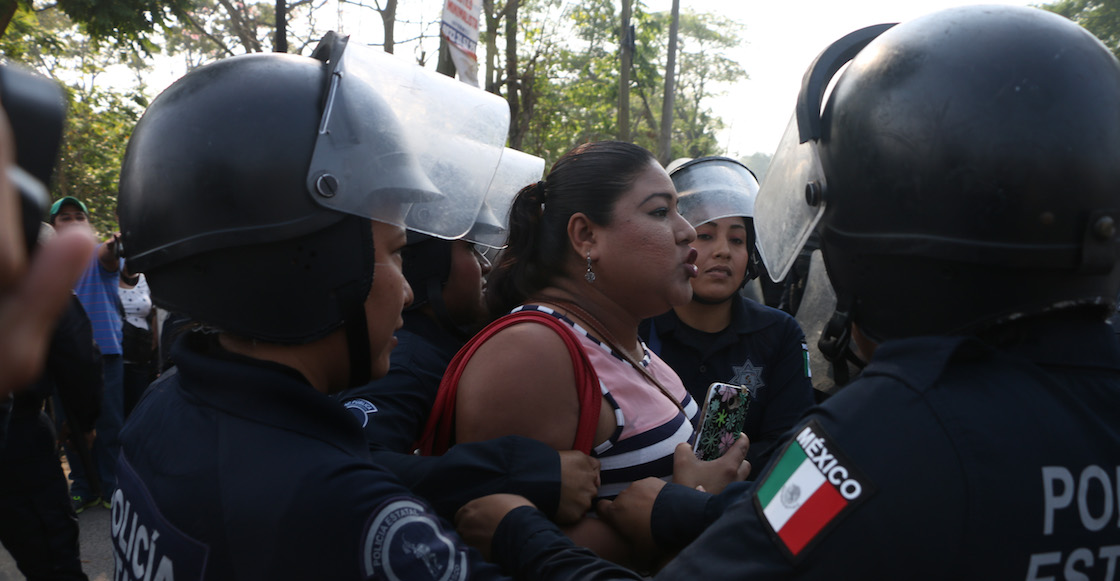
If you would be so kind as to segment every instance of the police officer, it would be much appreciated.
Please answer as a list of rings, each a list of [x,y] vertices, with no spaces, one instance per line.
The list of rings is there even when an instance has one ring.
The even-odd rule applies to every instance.
[[[492,268],[482,249],[504,246],[506,227],[506,217],[513,197],[522,186],[540,180],[544,159],[507,148],[503,152],[495,178],[470,231],[460,239],[449,240],[416,232],[408,232],[408,244],[402,249],[403,273],[413,292],[413,300],[403,314],[404,326],[396,335],[398,340],[387,375],[364,386],[344,391],[338,396],[363,425],[372,449],[411,453],[427,421],[444,371],[459,348],[491,319],[484,302],[485,278]],[[455,192],[462,187],[454,175],[442,188]]]
[[[752,483],[722,499],[647,481],[623,494],[600,513],[638,537],[643,533],[664,550],[695,540],[657,576],[661,579],[875,578],[880,579],[1100,579],[1112,577],[1120,554],[1117,477],[1120,466],[1120,347],[1105,321],[1120,285],[1116,224],[1120,217],[1120,64],[1095,37],[1062,17],[1033,8],[974,6],[942,11],[887,30],[879,27],[858,31],[824,50],[806,75],[796,119],[772,167],[755,207],[761,251],[772,272],[781,272],[819,218],[824,258],[852,339],[874,353],[862,376],[802,419]],[[538,534],[512,499],[490,497],[464,507],[460,530],[469,539],[484,539],[489,526],[501,523],[492,545],[494,556],[515,566],[563,554],[526,551],[515,539]],[[850,59],[822,110],[820,98],[834,73]]]
[[[754,462],[815,402],[808,372],[806,339],[796,321],[786,313],[741,297],[740,289],[757,276],[753,205],[759,188],[753,172],[735,160],[717,156],[688,160],[669,171],[679,195],[678,211],[696,229],[697,277],[690,280],[694,295],[690,302],[644,322],[639,331],[647,346],[675,370],[693,398],[702,403],[713,381],[745,386],[752,395],[742,430],[751,440],[747,460]]]
[[[455,162],[456,155],[472,159],[477,173],[493,175],[504,139],[508,110],[500,100],[330,34],[309,58],[284,54],[242,55],[193,70],[154,100],[131,137],[121,172],[120,216],[128,265],[146,273],[156,303],[198,322],[199,332],[189,333],[175,343],[175,367],[149,388],[122,433],[119,489],[112,500],[112,533],[118,579],[442,579],[497,578],[497,571],[468,550],[423,502],[371,460],[360,428],[349,412],[326,395],[385,374],[402,308],[412,299],[400,270],[406,227],[456,237],[468,230],[486,192],[468,165]],[[441,162],[462,168],[463,192],[479,192],[478,200],[462,195],[453,200],[439,192],[427,175]]]

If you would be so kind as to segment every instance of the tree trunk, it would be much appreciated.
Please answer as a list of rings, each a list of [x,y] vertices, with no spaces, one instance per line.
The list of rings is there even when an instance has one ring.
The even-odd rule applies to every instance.
[[[2,37],[15,13],[17,9],[17,2],[14,0],[9,0],[0,4],[0,37]]]
[[[511,148],[520,149],[524,136],[520,119],[522,113],[521,86],[518,70],[517,43],[517,16],[520,0],[507,0],[505,12],[506,70],[507,100],[510,106],[511,119],[509,140]]]
[[[393,53],[395,49],[394,35],[395,23],[395,17],[398,0],[386,0],[385,7],[379,12],[383,22],[384,42],[384,51],[388,53]]]
[[[483,12],[486,25],[486,60],[484,73],[485,77],[484,87],[486,91],[499,95],[498,69],[497,65],[498,51],[497,44],[498,30],[501,20],[501,12],[495,13],[494,0],[483,0]]]
[[[621,59],[619,83],[619,105],[618,128],[618,141],[630,141],[630,105],[629,101],[630,89],[630,75],[633,55],[631,49],[633,39],[630,26],[631,12],[631,0],[622,0],[621,45]]]
[[[679,24],[679,0],[673,0],[672,6],[669,42],[665,78],[665,86],[661,120],[660,121],[660,134],[658,142],[658,159],[664,165],[669,163],[671,155],[671,141],[675,93],[675,79],[677,40]]]
[[[275,29],[274,52],[284,53],[288,52],[288,45],[286,36],[287,24],[287,5],[286,0],[276,0],[275,15]]]

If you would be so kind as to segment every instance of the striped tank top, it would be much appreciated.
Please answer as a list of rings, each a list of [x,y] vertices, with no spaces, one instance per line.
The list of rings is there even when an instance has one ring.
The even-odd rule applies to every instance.
[[[693,424],[699,409],[673,370],[642,344],[644,356],[640,363],[681,403],[684,413],[620,354],[595,338],[571,319],[541,305],[524,305],[512,311],[535,310],[551,315],[571,326],[576,333],[598,377],[602,393],[615,415],[615,430],[609,438],[595,447],[591,454],[601,461],[599,498],[614,498],[632,482],[651,476],[670,481],[672,476],[674,450],[680,442],[693,442],[695,435]]]

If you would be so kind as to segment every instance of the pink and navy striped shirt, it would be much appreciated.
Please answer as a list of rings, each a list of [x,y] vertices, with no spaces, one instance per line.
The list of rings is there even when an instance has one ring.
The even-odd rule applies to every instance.
[[[681,403],[680,408],[651,383],[622,356],[595,338],[569,318],[541,305],[525,305],[513,310],[537,310],[551,315],[571,326],[578,336],[598,377],[603,396],[614,411],[616,428],[609,438],[595,447],[592,454],[601,461],[601,477],[600,498],[613,498],[632,482],[651,476],[670,481],[672,476],[674,450],[680,442],[692,442],[695,436],[693,424],[699,409],[673,370],[643,344],[644,358],[640,363]]]

